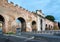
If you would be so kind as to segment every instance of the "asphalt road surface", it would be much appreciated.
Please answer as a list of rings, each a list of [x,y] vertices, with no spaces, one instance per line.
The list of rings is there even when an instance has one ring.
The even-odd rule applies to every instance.
[[[28,40],[25,38],[21,38],[21,36],[17,37],[13,36],[7,36],[0,34],[0,42],[60,42],[60,36],[56,36],[48,35],[44,35],[36,34],[34,35],[36,38]]]
[[[22,38],[18,37],[20,38],[12,36],[7,36],[0,34],[0,42],[48,42],[45,40],[39,40],[31,39],[33,40],[28,40],[24,38]]]

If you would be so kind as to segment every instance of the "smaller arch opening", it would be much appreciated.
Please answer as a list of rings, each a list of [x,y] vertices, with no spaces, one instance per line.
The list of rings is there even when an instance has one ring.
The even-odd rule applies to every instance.
[[[37,31],[36,22],[34,21],[32,21],[32,31],[35,32]]]
[[[49,31],[51,29],[49,24]]]
[[[43,28],[42,29],[43,24],[43,20],[42,19],[40,20],[41,26],[41,31]]]
[[[32,25],[35,25],[37,23],[34,21],[33,20]]]

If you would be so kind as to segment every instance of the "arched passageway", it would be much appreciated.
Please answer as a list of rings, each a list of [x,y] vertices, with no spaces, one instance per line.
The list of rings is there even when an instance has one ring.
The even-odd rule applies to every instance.
[[[26,23],[24,19],[25,18],[20,17],[16,20],[18,20],[18,26],[17,31],[24,32],[26,32]]]
[[[1,14],[0,17],[0,32],[3,32],[3,30],[5,22],[4,18]]]
[[[37,30],[36,22],[34,21],[32,21],[32,31],[34,32],[38,31]]]

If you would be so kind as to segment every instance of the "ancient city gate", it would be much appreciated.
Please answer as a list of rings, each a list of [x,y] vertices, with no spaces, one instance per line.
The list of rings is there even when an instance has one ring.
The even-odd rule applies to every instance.
[[[1,29],[3,32],[4,33],[12,32],[17,33],[15,32],[20,30],[22,32],[28,32],[29,30],[29,32],[33,31],[37,31],[37,25],[36,21],[37,23],[37,19],[36,15],[28,11],[23,8],[16,5],[15,7],[12,3],[8,3],[8,0],[0,0],[0,27],[3,29]]]

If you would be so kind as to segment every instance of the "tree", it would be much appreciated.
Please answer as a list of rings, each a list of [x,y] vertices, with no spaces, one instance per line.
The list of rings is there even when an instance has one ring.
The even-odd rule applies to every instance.
[[[47,19],[54,22],[55,21],[55,17],[51,15],[48,15],[44,18],[48,18]]]

